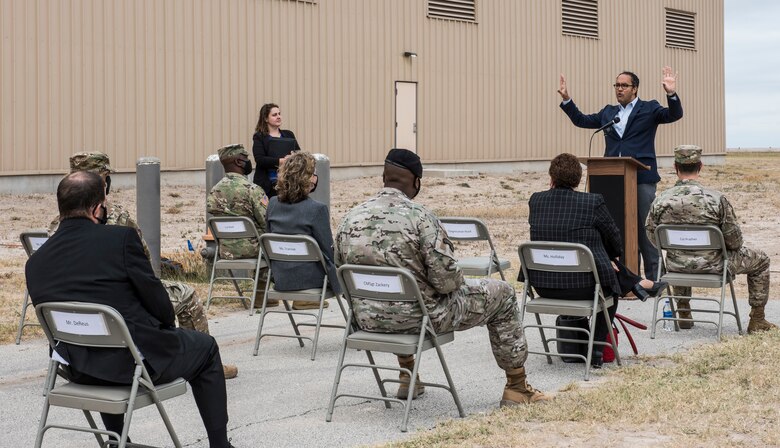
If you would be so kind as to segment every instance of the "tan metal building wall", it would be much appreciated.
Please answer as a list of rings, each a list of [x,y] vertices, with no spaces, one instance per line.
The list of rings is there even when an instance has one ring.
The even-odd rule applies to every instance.
[[[394,141],[394,81],[418,82],[418,151],[426,163],[542,160],[564,151],[585,154],[589,131],[574,128],[558,107],[558,73],[566,73],[571,94],[583,111],[594,112],[615,99],[611,85],[616,74],[626,68],[640,74],[640,98],[663,98],[660,67],[669,64],[681,73],[678,88],[686,113],[682,121],[660,128],[657,144],[659,154],[669,154],[676,143],[700,143],[709,154],[725,152],[723,1],[699,0],[599,0],[599,40],[561,35],[561,0],[477,0],[477,24],[428,18],[426,0],[125,0],[0,0],[0,175],[63,173],[68,155],[83,148],[104,150],[120,171],[132,171],[138,156],[158,156],[164,170],[202,169],[206,157],[222,145],[239,141],[249,146],[260,105],[273,100],[282,106],[285,127],[295,131],[303,148],[328,154],[334,166],[377,165]],[[665,7],[696,13],[696,52],[664,47]],[[600,153],[603,142],[595,140],[593,153]],[[403,56],[404,50],[418,53],[415,60]]]

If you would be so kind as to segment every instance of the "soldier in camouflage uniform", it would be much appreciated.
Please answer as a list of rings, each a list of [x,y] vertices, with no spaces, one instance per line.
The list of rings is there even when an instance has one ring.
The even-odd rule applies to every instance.
[[[417,281],[433,326],[437,332],[464,330],[487,324],[494,356],[499,366],[506,371],[507,382],[501,402],[502,407],[551,399],[527,384],[524,365],[527,355],[527,348],[516,304],[515,291],[508,283],[493,279],[465,279],[454,255],[452,244],[437,217],[425,207],[412,201],[419,191],[423,168],[419,156],[405,149],[392,149],[386,157],[383,176],[384,187],[377,196],[354,208],[345,216],[337,231],[335,256],[337,264],[354,264],[401,267],[409,270]],[[405,302],[391,303],[357,299],[352,304],[359,328],[368,331],[390,331],[402,333],[418,331],[422,315],[415,304]],[[403,398],[408,396],[409,374],[400,373],[401,385],[396,396]],[[411,370],[414,362],[413,356],[398,356],[400,366]],[[412,392],[414,398],[425,390],[421,386]]]
[[[763,251],[743,246],[742,234],[734,210],[725,196],[720,192],[706,188],[699,182],[699,174],[702,166],[701,159],[702,148],[694,145],[682,145],[675,148],[675,168],[679,179],[673,187],[660,194],[653,203],[646,221],[646,232],[649,239],[655,244],[655,229],[662,224],[681,224],[714,225],[721,229],[727,250],[729,272],[734,275],[746,273],[748,280],[749,302],[751,309],[748,333],[767,330],[778,327],[765,320],[765,306],[768,300],[769,288],[769,257]],[[666,266],[669,271],[680,272],[700,272],[709,270],[716,272],[722,261],[721,251],[709,250],[677,252],[671,250],[667,252]],[[692,319],[689,300],[678,299],[679,318]],[[673,291],[675,296],[691,296],[691,287],[674,287]],[[693,327],[693,322],[681,321],[679,327],[687,329]]]
[[[192,287],[183,283],[160,279],[172,303],[179,326],[209,334],[208,320],[202,303]],[[100,175],[106,184],[106,194],[109,195],[111,182],[110,174],[114,172],[110,165],[109,157],[105,154],[100,152],[85,152],[73,154],[70,158],[70,172],[83,171],[91,171]],[[107,211],[107,218],[106,225],[117,225],[131,227],[136,230],[141,240],[146,258],[151,258],[148,247],[142,235],[140,228],[127,210],[120,205],[114,203],[107,198],[105,203]],[[226,379],[234,378],[237,374],[237,368],[233,365],[223,365]],[[48,231],[50,237],[59,227],[59,216],[51,222]]]
[[[226,175],[210,191],[207,200],[207,212],[215,216],[237,216],[248,217],[254,224],[258,234],[266,233],[266,208],[269,200],[261,187],[249,181],[247,177],[252,171],[252,165],[248,153],[241,144],[227,145],[217,151]],[[260,249],[258,238],[223,240],[220,245],[220,258],[229,259],[254,258],[258,256]],[[265,288],[266,268],[261,271],[257,287],[255,307],[262,307]],[[278,306],[278,301],[269,301],[268,306]]]

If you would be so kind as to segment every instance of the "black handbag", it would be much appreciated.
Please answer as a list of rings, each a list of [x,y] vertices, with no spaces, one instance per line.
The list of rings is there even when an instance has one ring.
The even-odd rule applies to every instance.
[[[577,331],[561,329],[556,329],[556,337],[583,341],[585,343],[579,343],[556,341],[556,347],[559,354],[578,354],[587,357],[588,337],[586,333]],[[582,316],[569,316],[561,315],[556,318],[556,326],[562,326],[580,328],[589,330],[589,318]],[[576,357],[572,357],[562,356],[562,361],[566,363],[584,363],[586,360]]]

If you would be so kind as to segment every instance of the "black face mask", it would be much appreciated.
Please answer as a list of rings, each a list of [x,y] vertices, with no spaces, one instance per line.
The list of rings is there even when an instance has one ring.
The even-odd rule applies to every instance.
[[[104,225],[108,224],[107,223],[108,218],[107,213],[107,208],[103,205],[102,204],[99,206],[101,210],[102,208],[103,213],[101,217],[97,219],[99,224]]]
[[[250,160],[244,160],[243,163],[243,171],[244,175],[249,175],[252,171],[253,168]]]
[[[416,177],[414,189],[415,187],[415,193],[413,197],[409,199],[412,199],[418,195],[421,189],[421,179]]]
[[[313,193],[317,189],[318,183],[318,177],[315,177],[316,180],[315,181],[311,183],[311,188],[309,192],[309,193]]]
[[[111,183],[111,179],[110,175],[108,176],[106,176],[105,183],[106,183],[106,187],[105,194],[108,195],[110,190]]]

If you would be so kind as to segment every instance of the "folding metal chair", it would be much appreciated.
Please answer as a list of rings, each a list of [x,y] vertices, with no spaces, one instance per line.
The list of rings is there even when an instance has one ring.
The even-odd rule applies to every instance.
[[[401,429],[402,433],[406,431],[414,393],[410,392],[406,400],[388,397],[383,383],[400,383],[398,379],[382,379],[378,370],[387,370],[404,372],[410,375],[409,391],[414,391],[417,384],[444,389],[451,393],[461,418],[466,416],[463,410],[440,346],[454,340],[454,332],[437,335],[431,324],[423,299],[416,282],[407,270],[399,268],[354,265],[349,264],[339,267],[338,276],[344,290],[345,297],[351,302],[361,299],[389,302],[416,302],[422,313],[422,319],[418,333],[408,334],[368,332],[359,329],[351,306],[326,419],[327,423],[331,421],[336,399],[343,397],[351,397],[383,401],[389,410],[391,401],[402,404],[405,408]],[[349,367],[359,367],[372,369],[381,396],[373,396],[343,393],[337,394],[340,381],[343,370]],[[431,348],[435,348],[447,381],[447,385],[417,381],[422,352]],[[395,365],[377,365],[373,358],[372,351],[376,351],[404,355],[415,355],[414,368],[410,371]],[[364,350],[370,363],[343,363],[347,348],[357,350]]]
[[[494,273],[498,272],[502,280],[505,280],[504,270],[508,269],[512,266],[509,260],[499,259],[486,225],[480,220],[475,218],[455,217],[444,217],[439,219],[445,229],[450,240],[470,242],[487,241],[489,248],[489,255],[478,257],[466,257],[458,259],[458,264],[465,275],[472,276],[490,277]]]
[[[213,217],[208,220],[208,226],[216,242],[216,248],[210,281],[206,307],[207,311],[213,298],[219,298],[240,299],[246,307],[246,301],[249,300],[249,316],[253,315],[256,292],[260,270],[266,266],[266,262],[262,258],[262,250],[256,258],[238,259],[220,259],[220,251],[225,241],[230,240],[253,238],[260,238],[254,224],[248,217],[228,216],[221,217]],[[229,295],[217,296],[213,295],[214,283],[219,281],[231,281],[236,289],[238,295]],[[247,296],[242,291],[238,284],[238,280],[247,280],[252,282],[251,295]],[[254,273],[253,277],[234,275],[234,271]],[[216,276],[217,271],[227,271],[230,276]]]
[[[76,302],[50,302],[37,305],[36,313],[52,349],[59,343],[98,348],[125,348],[130,351],[136,364],[132,383],[126,386],[100,386],[79,384],[68,381],[68,367],[53,357],[50,361],[44,391],[45,399],[34,447],[40,448],[46,431],[52,428],[92,433],[101,447],[117,443],[104,441],[101,435],[111,435],[118,441],[118,447],[143,446],[127,443],[128,433],[134,411],[152,404],[156,406],[176,448],[182,447],[161,402],[186,393],[186,381],[180,378],[165,384],[156,385],[152,382],[142,357],[133,341],[123,318],[114,308],[104,305]],[[53,406],[82,410],[90,427],[66,425],[47,424],[49,409]],[[125,414],[123,431],[121,435],[111,431],[98,429],[91,412]],[[65,384],[55,385],[58,375],[66,380]]]
[[[679,321],[711,323],[717,326],[717,339],[721,339],[723,320],[723,315],[728,314],[736,319],[739,335],[743,334],[742,326],[733,283],[733,276],[728,271],[728,254],[721,230],[717,227],[712,225],[672,225],[664,224],[658,226],[655,231],[656,242],[659,252],[658,278],[672,286],[694,287],[715,289],[720,287],[720,298],[696,296],[689,297],[659,294],[654,301],[651,338],[655,338],[657,322],[667,320],[674,321],[675,331],[679,331]],[[721,251],[722,264],[711,271],[703,272],[669,272],[664,255],[664,251],[673,251],[677,254],[700,250]],[[714,302],[718,304],[718,310],[698,309],[691,309],[691,312],[702,313],[718,313],[718,322],[698,319],[688,319],[676,317],[668,318],[657,318],[659,302],[669,299],[672,315],[676,316],[675,299],[685,299]],[[730,289],[734,312],[724,311],[726,288],[727,283]]]
[[[44,243],[49,239],[48,234],[44,231],[25,231],[20,234],[20,240],[28,258]],[[20,344],[23,331],[24,328],[28,326],[39,326],[39,323],[31,322],[25,323],[27,308],[33,304],[30,303],[28,290],[25,288],[24,297],[22,303],[16,339],[16,345]]]
[[[326,274],[328,271],[325,259],[316,240],[307,235],[289,235],[273,233],[266,233],[259,237],[265,264],[269,266],[265,292],[254,348],[253,355],[257,356],[261,338],[268,336],[296,338],[302,348],[304,339],[312,341],[311,361],[315,359],[320,328],[345,328],[339,325],[322,324],[322,317],[325,300],[335,297],[346,322],[346,312],[341,301],[329,286],[327,273],[323,279],[323,284],[321,288],[287,291],[278,291],[273,284],[273,262],[318,263]],[[271,313],[286,314],[291,322],[295,334],[262,333],[266,315]],[[317,313],[292,310],[289,301],[316,302],[319,306]],[[299,326],[315,326],[314,338],[301,335]],[[266,301],[274,299],[282,301],[284,310],[279,309],[269,310]],[[302,323],[295,322],[294,315],[313,317],[316,319],[315,323],[306,322]]]
[[[521,307],[521,322],[526,312],[534,314],[537,324],[524,324],[523,328],[539,328],[544,351],[529,351],[528,353],[538,354],[547,356],[548,364],[552,364],[552,356],[577,358],[585,360],[585,369],[584,380],[589,381],[593,345],[611,346],[615,354],[617,364],[622,365],[617,346],[611,337],[609,342],[594,341],[597,315],[602,314],[608,329],[612,329],[607,310],[613,303],[613,297],[606,298],[603,293],[593,255],[589,248],[581,244],[560,242],[527,242],[519,245],[518,252],[525,281]],[[592,301],[582,300],[565,300],[532,296],[529,270],[549,272],[592,272],[595,283]],[[557,325],[543,325],[539,314],[578,316],[585,316],[590,318],[588,329]],[[587,344],[587,357],[580,354],[563,354],[550,352],[549,341],[583,344]],[[578,339],[560,338],[546,338],[545,329],[574,331],[584,333],[588,338],[587,342]]]

